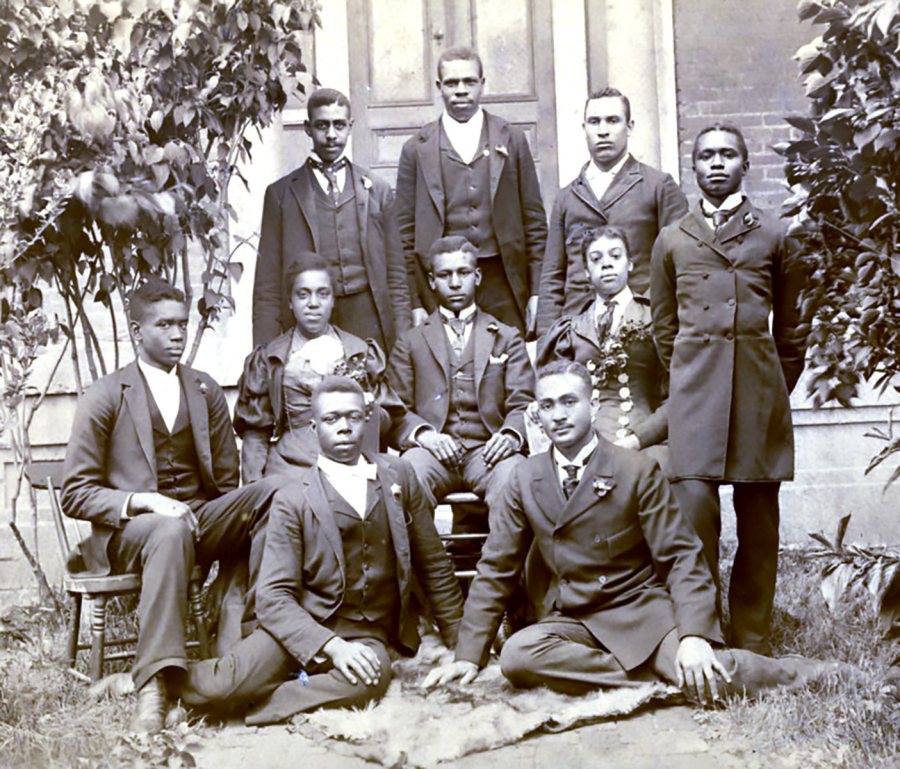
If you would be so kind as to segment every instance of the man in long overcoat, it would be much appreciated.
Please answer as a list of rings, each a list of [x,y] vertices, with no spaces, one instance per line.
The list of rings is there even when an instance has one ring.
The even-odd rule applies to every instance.
[[[804,340],[799,332],[798,292],[802,278],[798,260],[786,246],[784,230],[777,221],[755,208],[739,189],[749,164],[745,142],[737,127],[715,125],[699,133],[693,151],[694,170],[703,198],[681,220],[663,229],[652,251],[651,291],[654,333],[661,356],[670,370],[669,437],[673,488],[683,513],[691,520],[700,536],[713,574],[717,578],[720,519],[718,488],[721,483],[733,484],[738,543],[729,590],[732,644],[743,648],[767,652],[777,566],[780,482],[793,479],[793,439],[789,396],[804,367]]]

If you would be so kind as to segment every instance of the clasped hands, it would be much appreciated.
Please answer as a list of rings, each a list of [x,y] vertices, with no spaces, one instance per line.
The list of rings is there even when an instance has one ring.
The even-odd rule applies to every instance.
[[[460,443],[451,436],[430,428],[421,430],[416,437],[417,443],[432,454],[444,465],[449,468],[455,469],[459,468],[465,450]],[[497,432],[492,435],[482,448],[482,459],[489,470],[501,461],[513,455],[517,451],[516,441],[512,435],[502,432]]]

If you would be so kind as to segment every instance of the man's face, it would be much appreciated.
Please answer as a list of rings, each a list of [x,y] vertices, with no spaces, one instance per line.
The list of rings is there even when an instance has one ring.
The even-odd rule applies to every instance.
[[[589,100],[586,105],[583,125],[589,152],[594,163],[603,170],[609,170],[622,158],[627,151],[628,142],[633,126],[626,118],[624,101],[615,95]]]
[[[706,197],[717,206],[730,195],[739,190],[744,176],[749,168],[749,162],[742,157],[738,138],[730,132],[714,130],[700,136],[697,142],[693,158],[693,167],[698,185]]]
[[[437,85],[441,93],[447,113],[457,121],[466,122],[475,114],[479,106],[484,85],[484,79],[480,74],[477,62],[468,60],[453,60],[442,63],[440,70]]]
[[[344,392],[327,392],[315,396],[312,404],[313,410],[312,426],[318,438],[321,453],[329,459],[346,464],[355,464],[360,455],[364,428],[367,420],[364,400],[359,394]]]
[[[628,284],[629,274],[633,268],[633,264],[628,255],[626,245],[619,237],[608,235],[603,235],[590,243],[586,255],[586,274],[596,293],[606,299],[615,296]]]
[[[131,321],[131,327],[135,339],[139,344],[142,355],[149,363],[168,371],[179,361],[184,351],[187,339],[188,309],[186,305],[176,300],[166,299],[149,305],[145,308],[144,317],[139,321]]]
[[[432,270],[428,276],[430,286],[442,306],[456,313],[470,306],[475,300],[476,287],[481,283],[481,272],[477,265],[476,256],[460,251],[439,254],[433,261]]]
[[[323,270],[308,270],[296,276],[291,295],[291,307],[298,326],[306,338],[313,338],[325,332],[329,325],[334,303],[334,296],[331,281],[327,272]]]
[[[538,416],[545,432],[556,447],[563,451],[569,449],[577,451],[590,440],[594,407],[591,400],[591,390],[585,382],[575,374],[565,373],[545,376],[537,380],[536,397],[538,405]]]
[[[306,129],[307,134],[311,137],[314,150],[324,162],[330,164],[337,160],[343,153],[349,138],[352,125],[349,109],[345,106],[337,104],[327,104],[318,107],[309,114]]]

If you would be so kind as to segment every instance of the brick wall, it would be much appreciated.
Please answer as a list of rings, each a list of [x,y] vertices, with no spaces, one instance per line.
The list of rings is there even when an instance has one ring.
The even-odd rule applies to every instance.
[[[744,131],[751,157],[751,168],[746,181],[747,192],[762,208],[777,209],[786,195],[781,158],[771,149],[772,145],[788,138],[790,129],[783,118],[788,115],[807,112],[807,105],[792,56],[799,47],[812,39],[816,33],[810,25],[798,22],[795,0],[752,0],[745,2],[726,0],[674,0],[676,70],[682,186],[692,199],[698,194],[691,169],[690,152],[695,135],[703,127],[717,121],[734,123]]]

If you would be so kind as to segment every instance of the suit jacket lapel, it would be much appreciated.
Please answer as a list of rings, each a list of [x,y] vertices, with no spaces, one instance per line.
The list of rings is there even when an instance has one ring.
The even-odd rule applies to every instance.
[[[211,454],[208,407],[205,395],[201,391],[199,378],[188,368],[179,363],[178,372],[185,395],[195,447],[202,471],[210,481],[214,480]]]
[[[444,195],[440,164],[440,148],[439,144],[440,132],[440,119],[425,126],[420,133],[418,149],[419,163],[425,180],[426,186],[431,197],[441,223],[444,221]]]
[[[597,334],[597,328],[594,316],[594,305],[592,304],[587,310],[574,318],[572,322],[572,328],[573,332],[595,347],[598,353],[600,352],[601,343]]]
[[[445,380],[449,385],[449,362],[448,358],[446,334],[440,312],[437,310],[427,318],[423,324],[423,335],[431,351],[434,358],[442,370],[444,375]]]
[[[319,251],[319,245],[313,185],[318,184],[308,164],[304,163],[296,172],[291,180],[290,189],[296,200],[302,215],[306,221],[312,236],[315,251]]]
[[[132,362],[127,368],[123,376],[123,396],[136,431],[140,445],[151,471],[152,477],[156,479],[157,473],[155,453],[150,416],[149,404],[144,383],[136,362]]]
[[[560,514],[566,503],[560,484],[555,465],[552,458],[551,449],[540,455],[540,461],[537,472],[531,480],[532,490],[538,506],[542,513],[551,524],[556,527]]]
[[[713,231],[707,223],[701,211],[699,201],[691,209],[687,215],[680,220],[679,228],[692,238],[707,246],[728,262],[732,263],[732,259],[726,251],[722,249]]]
[[[621,169],[613,178],[609,186],[605,192],[600,202],[601,206],[606,210],[615,203],[636,185],[642,181],[642,176],[639,165],[633,157],[629,157]]]
[[[721,228],[717,236],[718,243],[724,243],[740,236],[760,226],[760,217],[759,212],[754,210],[748,199],[745,198],[742,204],[738,209],[725,223]]]
[[[490,169],[490,200],[493,201],[496,194],[503,168],[509,153],[510,134],[508,126],[504,123],[500,123],[497,119],[485,112],[485,119],[487,126],[487,133]],[[499,148],[505,149],[505,154]]]
[[[487,331],[489,320],[485,313],[476,309],[472,332],[474,350],[473,355],[475,390],[477,398],[481,381],[488,365],[493,348],[494,334]]]
[[[401,499],[393,491],[401,488],[401,484],[386,461],[378,456],[374,460],[377,467],[377,477],[373,502],[377,501],[378,495],[383,499],[392,536],[393,544],[397,559],[399,584],[403,590],[409,583],[409,578],[411,567],[409,537],[403,512]]]
[[[610,482],[614,475],[610,454],[604,449],[602,440],[594,452],[584,469],[579,483],[572,495],[567,501],[558,522],[558,528],[567,525],[586,511],[594,507],[600,500],[594,489],[594,480],[599,477]]]
[[[572,188],[574,193],[579,199],[593,210],[601,219],[601,223],[606,224],[608,221],[606,213],[594,194],[585,176],[588,165],[586,164],[582,169]]]
[[[342,539],[324,488],[321,477],[321,471],[316,467],[312,467],[310,473],[304,477],[304,485],[308,487],[305,499],[311,511],[318,521],[327,542],[332,547],[340,567],[342,580],[346,582],[346,567],[344,556]]]
[[[360,244],[362,251],[364,264],[367,262],[367,229],[369,198],[369,191],[363,181],[364,177],[363,170],[354,164],[347,166],[354,184],[355,200],[360,236]]]

